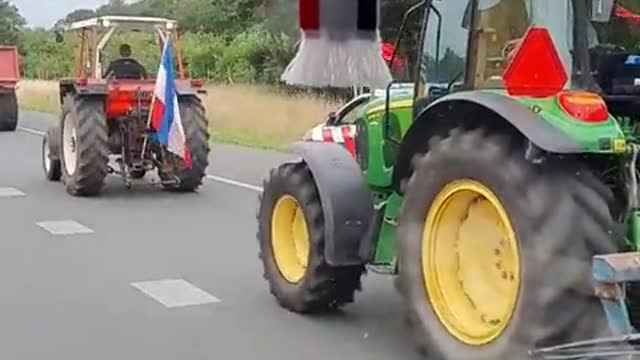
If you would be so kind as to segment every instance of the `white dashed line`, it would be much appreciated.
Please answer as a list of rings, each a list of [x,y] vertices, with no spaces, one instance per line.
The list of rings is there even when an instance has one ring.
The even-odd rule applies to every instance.
[[[221,303],[219,299],[212,295],[182,279],[168,279],[164,280],[131,283],[132,286],[168,308],[200,305],[212,303]]]
[[[262,192],[264,188],[253,185],[237,181],[230,179],[212,175],[207,175],[207,178],[211,180],[227,184],[234,186],[243,188],[258,192]]]
[[[38,136],[39,136],[43,137],[45,134],[46,133],[38,130],[27,128],[20,126],[18,126],[17,129],[24,132]]]
[[[262,192],[263,188],[261,187],[242,182],[218,176],[210,175],[206,175],[207,179],[218,182],[246,189],[258,192]],[[18,127],[18,130],[24,131],[24,132],[38,136],[44,136],[45,132],[29,128],[22,127]]]
[[[9,187],[0,187],[0,198],[4,198],[21,197],[25,196],[25,193],[15,188]]]
[[[93,230],[79,223],[72,220],[65,220],[61,221],[49,221],[39,222],[35,224],[39,226],[53,235],[69,235],[84,234],[93,233]]]

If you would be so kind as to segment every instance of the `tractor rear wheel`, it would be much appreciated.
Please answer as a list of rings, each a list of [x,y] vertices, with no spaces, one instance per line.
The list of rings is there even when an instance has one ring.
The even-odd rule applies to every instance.
[[[12,91],[7,93],[0,93],[0,131],[15,131],[17,127],[18,121],[18,108],[17,97],[15,91]]]
[[[615,252],[616,248],[611,232],[615,228],[609,208],[612,194],[586,168],[574,166],[567,161],[558,163],[551,160],[541,165],[535,165],[525,160],[523,150],[507,137],[478,130],[456,130],[444,139],[433,139],[428,154],[416,157],[413,174],[407,185],[403,210],[399,220],[398,241],[399,272],[398,286],[407,306],[409,322],[420,347],[431,359],[512,360],[529,359],[527,351],[533,348],[590,338],[607,329],[606,320],[591,286],[591,258],[594,254]]]
[[[168,184],[164,185],[166,189],[181,192],[192,192],[201,186],[202,181],[206,174],[206,169],[209,164],[208,156],[210,151],[209,140],[210,136],[208,128],[208,121],[206,117],[205,110],[199,98],[195,96],[182,96],[179,100],[180,112],[188,146],[190,151],[192,166],[190,169],[186,167],[172,174],[179,180],[177,184]],[[173,179],[174,177],[159,171],[159,177],[164,181]]]
[[[105,178],[108,172],[108,157],[109,153],[107,125],[103,99],[74,95],[67,95],[64,101],[60,123],[60,156],[62,168],[62,178],[68,193],[75,196],[94,196],[99,194],[102,190]]]
[[[354,292],[361,289],[360,280],[365,268],[361,266],[335,267],[328,264],[324,256],[325,244],[324,217],[318,191],[310,170],[304,162],[285,164],[271,171],[269,178],[264,183],[264,192],[260,196],[260,204],[257,219],[259,225],[257,236],[260,249],[259,256],[263,264],[264,276],[270,286],[270,290],[281,306],[291,311],[301,313],[314,313],[337,309],[354,301]]]
[[[61,162],[59,157],[60,155],[60,131],[59,127],[56,126],[49,128],[43,137],[42,142],[42,164],[46,179],[55,182],[60,180],[61,176]]]

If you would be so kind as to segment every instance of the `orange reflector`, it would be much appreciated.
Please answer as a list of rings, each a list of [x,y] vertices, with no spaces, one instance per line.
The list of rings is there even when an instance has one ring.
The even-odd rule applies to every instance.
[[[560,105],[566,113],[578,120],[589,123],[606,122],[609,116],[607,106],[604,100],[597,94],[586,92],[564,92],[559,95],[559,101]]]

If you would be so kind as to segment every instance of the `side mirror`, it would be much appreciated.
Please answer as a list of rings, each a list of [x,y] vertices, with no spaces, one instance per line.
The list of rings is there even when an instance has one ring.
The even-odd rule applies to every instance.
[[[61,32],[57,30],[53,33],[55,33],[55,41],[58,43],[62,43],[64,42],[64,38]]]
[[[615,3],[615,0],[591,0],[591,21],[597,22],[606,23],[610,21]]]

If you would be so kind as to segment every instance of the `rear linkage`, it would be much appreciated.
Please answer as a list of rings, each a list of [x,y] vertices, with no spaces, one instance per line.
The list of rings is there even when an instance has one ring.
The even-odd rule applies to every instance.
[[[587,340],[532,350],[528,353],[532,359],[546,360],[575,359],[583,360],[630,359],[640,357],[640,334],[632,324],[627,304],[628,284],[640,282],[640,252],[629,252],[593,256],[592,273],[594,281],[595,294],[600,300],[606,315],[609,329],[615,336],[611,337]],[[638,201],[638,183],[637,162],[640,151],[640,145],[629,144],[629,152],[631,156],[626,180],[628,193],[628,206],[627,213],[631,214],[639,210]]]
[[[117,119],[117,125],[120,129],[121,141],[120,148],[121,146],[120,157],[116,160],[119,169],[115,169],[111,166],[108,167],[109,173],[120,175],[126,187],[130,189],[132,186],[132,179],[138,179],[144,176],[145,173],[156,168],[166,171],[167,164],[165,158],[172,155],[167,154],[166,150],[149,141],[149,137],[154,133],[150,127],[150,121],[148,120],[150,109],[144,109],[142,106],[143,95],[141,89],[136,92],[136,108],[131,110],[127,116],[121,119]],[[169,179],[164,179],[160,181],[160,185],[175,185],[180,182],[179,178],[174,175]],[[142,146],[137,142],[141,141],[140,133],[143,133],[142,142]],[[167,174],[171,175],[174,172],[168,171]],[[135,122],[130,120],[135,118]],[[138,152],[134,150],[142,149]]]
[[[627,284],[640,281],[640,252],[625,253],[601,255],[593,257],[592,271],[595,282],[595,295],[600,299],[607,317],[609,328],[616,336],[612,337],[581,341],[530,351],[529,355],[534,359],[546,360],[557,359],[582,359],[586,360],[607,359],[630,359],[640,356],[640,335],[632,324],[627,305]]]

